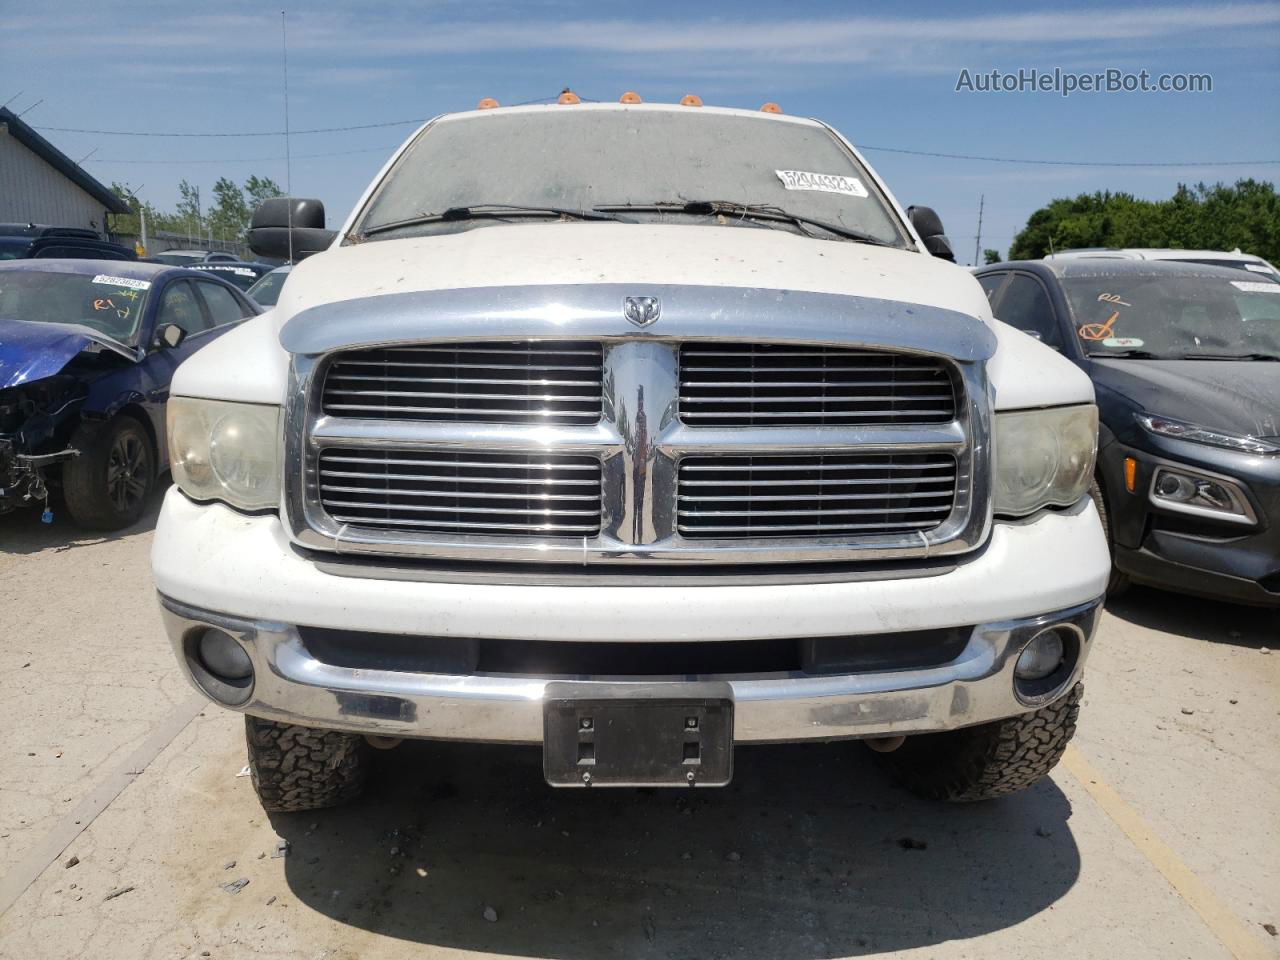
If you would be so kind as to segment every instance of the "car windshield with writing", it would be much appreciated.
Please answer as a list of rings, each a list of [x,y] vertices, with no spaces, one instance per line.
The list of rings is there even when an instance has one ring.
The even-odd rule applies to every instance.
[[[265,307],[276,306],[289,272],[289,268],[279,268],[263,276],[247,290],[248,295],[260,305]]]
[[[1280,359],[1280,283],[1260,278],[1245,279],[1239,272],[1146,274],[1133,272],[1064,276],[1063,285],[1072,313],[1072,324],[1084,350],[1092,357],[1121,357],[1162,360],[1189,359]]]
[[[811,123],[689,109],[684,113],[649,109],[599,110],[573,108],[442,120],[428,127],[407,149],[375,192],[352,232],[352,238],[377,240],[416,235],[450,233],[495,224],[587,219],[719,225],[787,230],[832,240],[866,238],[870,242],[903,247],[909,245],[898,217],[855,155],[826,128]]]
[[[118,277],[105,274],[65,273],[42,271],[6,271],[0,274],[0,317],[25,321],[62,324],[76,324],[91,328],[123,344],[133,344],[151,285],[149,281]]]

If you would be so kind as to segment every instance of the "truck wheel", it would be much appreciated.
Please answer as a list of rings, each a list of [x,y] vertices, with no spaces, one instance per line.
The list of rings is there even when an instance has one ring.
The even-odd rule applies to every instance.
[[[1112,560],[1112,565],[1106,593],[1109,598],[1122,596],[1130,587],[1130,581],[1127,575],[1116,569],[1114,562],[1114,543],[1110,518],[1101,484],[1096,478],[1089,488],[1089,495],[1093,500],[1103,526]]]
[[[897,751],[877,755],[909,790],[930,799],[964,803],[1008,796],[1037,782],[1058,763],[1075,731],[1083,685],[1078,683],[1066,696],[1036,711],[1003,720],[944,733],[910,736]]]
[[[343,804],[359,796],[365,785],[369,747],[362,736],[275,722],[246,715],[245,720],[249,765],[253,784],[262,806],[268,812],[294,812],[318,809]]]
[[[62,473],[63,492],[67,509],[77,524],[88,529],[116,530],[132,525],[141,517],[154,484],[155,474],[155,456],[149,435],[138,421],[128,416],[120,416],[106,423],[82,423],[73,434],[69,444],[80,453],[64,465]]]

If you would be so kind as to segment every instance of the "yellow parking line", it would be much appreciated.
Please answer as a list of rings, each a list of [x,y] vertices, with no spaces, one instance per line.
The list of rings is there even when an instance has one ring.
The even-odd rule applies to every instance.
[[[1237,960],[1274,960],[1274,956],[1252,933],[1249,928],[1157,835],[1135,810],[1108,784],[1102,779],[1075,746],[1068,746],[1062,764],[1173,888],[1197,913],[1213,933]]]

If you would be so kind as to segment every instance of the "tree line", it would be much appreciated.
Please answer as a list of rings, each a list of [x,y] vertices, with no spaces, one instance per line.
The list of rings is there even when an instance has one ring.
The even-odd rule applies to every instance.
[[[1009,260],[1037,259],[1056,250],[1086,247],[1143,247],[1221,250],[1239,249],[1276,263],[1280,258],[1280,199],[1273,184],[1244,178],[1231,185],[1180,185],[1169,200],[1147,201],[1124,192],[1102,192],[1055,199],[1031,215],[1025,228],[1015,238],[1009,250]]]
[[[227,241],[243,241],[254,210],[264,200],[284,194],[273,178],[251,175],[241,185],[222,176],[214,183],[210,197],[202,196],[201,188],[183,179],[179,185],[179,200],[174,210],[166,211],[136,197],[125,184],[112,182],[112,190],[136,211],[144,212],[149,233],[168,231]],[[113,215],[110,226],[113,233],[137,236],[141,233],[140,214]]]

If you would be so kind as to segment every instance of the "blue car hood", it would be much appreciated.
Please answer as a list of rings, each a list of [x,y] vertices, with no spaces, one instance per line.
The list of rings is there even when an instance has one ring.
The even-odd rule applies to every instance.
[[[108,350],[133,361],[140,359],[137,351],[83,325],[44,323],[0,318],[0,390],[57,374],[74,358],[85,351],[96,352]]]

